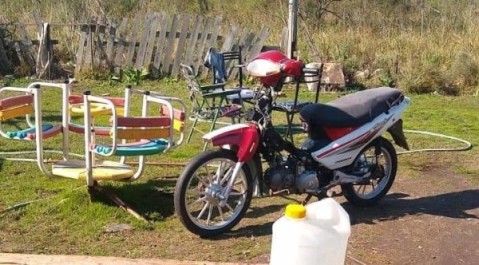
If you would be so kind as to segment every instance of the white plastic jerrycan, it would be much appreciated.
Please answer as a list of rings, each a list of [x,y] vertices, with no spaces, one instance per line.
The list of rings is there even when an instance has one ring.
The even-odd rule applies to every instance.
[[[306,206],[298,204],[291,204],[286,207],[285,215],[276,221],[273,225],[272,245],[271,252],[270,265],[343,265],[345,260],[347,246],[350,233],[350,221],[347,213],[333,198],[328,198],[312,203]]]

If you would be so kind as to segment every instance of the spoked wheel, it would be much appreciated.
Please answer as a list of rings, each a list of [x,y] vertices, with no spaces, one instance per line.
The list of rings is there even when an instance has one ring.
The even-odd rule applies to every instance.
[[[237,160],[236,155],[233,151],[221,149],[207,151],[196,157],[185,169],[178,180],[175,189],[174,198],[175,210],[182,223],[189,231],[202,237],[211,237],[228,231],[238,223],[242,218],[250,204],[252,196],[252,177],[248,167],[245,163],[239,171],[234,182],[230,194],[226,199],[223,195],[229,180],[232,176]]]
[[[365,148],[358,156],[355,161],[353,171],[365,174],[369,172],[371,173],[370,178],[366,181],[356,184],[347,184],[341,185],[342,190],[347,200],[353,204],[359,206],[370,206],[378,202],[383,197],[384,197],[391,187],[395,179],[397,168],[397,154],[391,142],[381,137],[367,146]]]

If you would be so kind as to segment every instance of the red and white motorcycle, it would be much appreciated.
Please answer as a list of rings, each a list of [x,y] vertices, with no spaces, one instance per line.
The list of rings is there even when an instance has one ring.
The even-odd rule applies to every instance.
[[[211,237],[228,231],[240,221],[250,204],[255,187],[259,188],[260,192],[273,194],[285,191],[298,194],[307,194],[305,203],[313,196],[323,197],[333,187],[340,185],[344,196],[352,204],[360,206],[369,206],[379,201],[387,193],[394,181],[397,169],[397,157],[395,149],[389,140],[382,137],[388,131],[397,145],[409,149],[403,133],[401,115],[410,103],[410,99],[394,88],[384,87],[365,90],[344,96],[325,104],[309,104],[300,111],[300,119],[308,137],[301,147],[295,147],[292,143],[285,140],[275,129],[271,121],[271,113],[273,92],[280,90],[287,76],[300,81],[313,70],[304,68],[303,63],[297,60],[289,59],[279,51],[269,51],[260,54],[246,66],[250,75],[259,77],[264,88],[255,101],[255,108],[248,123],[230,125],[206,134],[203,138],[218,149],[205,151],[192,159],[179,178],[175,189],[174,202],[177,215],[188,230],[202,237]],[[267,170],[262,168],[267,162]]]

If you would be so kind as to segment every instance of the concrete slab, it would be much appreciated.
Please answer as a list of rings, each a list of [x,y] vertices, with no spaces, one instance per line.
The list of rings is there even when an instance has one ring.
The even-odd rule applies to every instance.
[[[42,255],[24,254],[0,253],[0,264],[17,265],[62,265],[66,264],[71,265],[106,265],[110,264],[119,265],[135,265],[139,264],[146,265],[244,265],[239,263],[225,263],[209,262],[187,261],[181,261],[162,259],[135,259],[112,257],[88,256],[64,255]],[[258,265],[266,265],[264,264],[255,264]]]

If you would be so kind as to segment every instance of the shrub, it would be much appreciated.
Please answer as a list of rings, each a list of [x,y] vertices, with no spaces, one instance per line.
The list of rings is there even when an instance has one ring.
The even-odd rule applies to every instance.
[[[457,53],[451,65],[449,72],[449,77],[452,82],[457,86],[462,87],[475,87],[478,83],[479,71],[479,67],[476,61],[471,54],[467,52],[462,51]]]
[[[443,76],[440,71],[436,68],[429,65],[423,65],[419,63],[413,63],[406,67],[402,68],[398,82],[399,86],[407,92],[420,94],[436,92],[439,87],[443,87],[445,83]]]

